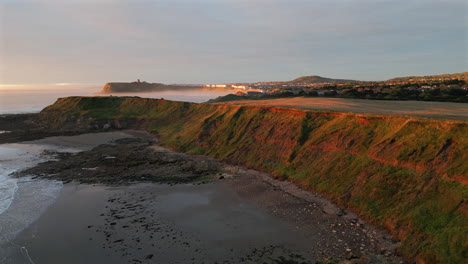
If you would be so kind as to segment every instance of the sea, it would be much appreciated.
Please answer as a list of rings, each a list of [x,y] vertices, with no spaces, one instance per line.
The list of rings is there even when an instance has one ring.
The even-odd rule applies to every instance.
[[[55,159],[54,152],[76,152],[85,150],[66,146],[50,144],[50,142],[38,140],[38,141],[9,144],[0,144],[0,250],[2,243],[10,243],[16,235],[39,217],[57,198],[62,188],[62,183],[58,181],[35,179],[33,175],[16,179],[13,174],[18,171],[32,167],[39,163]],[[109,95],[96,94],[103,86],[93,85],[44,85],[42,86],[0,86],[0,114],[36,113],[45,107],[55,102],[58,98],[70,96],[111,96]],[[210,91],[199,89],[201,90],[171,91],[140,93],[112,94],[112,96],[137,96],[147,98],[162,98],[170,100],[200,103],[232,92],[229,91]],[[9,131],[0,131],[0,133],[9,133]]]
[[[0,85],[0,114],[33,113],[38,112],[45,107],[55,102],[58,98],[72,96],[137,96],[145,98],[161,98],[169,100],[199,103],[205,102],[211,99],[231,93],[233,92],[229,90],[208,90],[204,89],[184,90],[172,90],[156,92],[134,93],[102,94],[98,94],[102,87],[98,85],[52,85],[30,86],[4,86]]]

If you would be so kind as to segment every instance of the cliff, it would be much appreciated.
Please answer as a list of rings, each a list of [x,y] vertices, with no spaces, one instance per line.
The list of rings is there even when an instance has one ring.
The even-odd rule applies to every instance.
[[[201,86],[167,85],[159,83],[135,82],[126,83],[124,82],[112,82],[110,83],[106,83],[103,88],[99,93],[103,94],[112,93],[124,93],[147,92],[164,91],[171,90],[197,89],[202,87]]]
[[[270,173],[278,178],[290,180],[304,187],[324,194],[341,206],[355,211],[362,217],[387,229],[403,243],[399,249],[403,256],[419,263],[460,263],[466,259],[468,244],[468,209],[467,196],[468,168],[466,164],[468,140],[468,123],[464,121],[436,120],[413,117],[311,111],[280,108],[215,104],[198,104],[151,99],[115,97],[71,97],[60,99],[54,104],[44,109],[39,115],[38,121],[53,128],[77,128],[90,129],[106,127],[124,128],[134,127],[154,132],[160,136],[161,143],[180,151],[208,155],[231,163],[240,164]]]

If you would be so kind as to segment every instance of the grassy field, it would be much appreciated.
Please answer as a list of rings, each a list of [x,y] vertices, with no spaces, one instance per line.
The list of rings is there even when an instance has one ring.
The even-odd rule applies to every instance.
[[[239,101],[225,102],[229,104],[244,105],[252,105],[273,106],[306,109],[346,112],[367,113],[378,113],[404,115],[419,116],[438,118],[443,118],[461,120],[468,120],[468,104],[447,102],[404,101],[393,101],[375,100],[353,99],[331,98],[322,98],[295,97],[291,98],[285,98],[261,100],[243,100]]]

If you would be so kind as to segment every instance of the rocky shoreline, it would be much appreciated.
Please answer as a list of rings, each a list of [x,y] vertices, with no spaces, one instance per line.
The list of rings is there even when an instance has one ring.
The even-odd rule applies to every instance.
[[[118,140],[111,144],[101,145],[91,150],[74,154],[68,153],[54,153],[56,160],[46,162],[32,168],[21,171],[16,176],[36,175],[39,177],[67,182],[76,181],[81,183],[92,184],[97,183],[115,185],[137,182],[153,182],[174,184],[179,183],[202,182],[222,175],[221,165],[213,160],[188,156],[180,153],[165,151],[156,151],[151,148],[155,141],[141,138],[127,138]]]
[[[291,231],[306,240],[305,250],[292,249],[272,241],[271,247],[252,247],[251,252],[242,256],[231,256],[223,263],[256,263],[261,260],[270,263],[348,263],[403,263],[394,251],[398,244],[392,237],[357,218],[355,214],[339,208],[320,196],[300,189],[288,182],[275,180],[268,175],[242,167],[225,164],[208,157],[174,152],[157,145],[157,139],[152,135],[142,131],[126,131],[131,137],[95,147],[90,150],[74,154],[66,153],[54,153],[56,159],[17,173],[17,177],[32,175],[42,178],[86,184],[103,184],[107,186],[118,186],[129,189],[122,193],[117,193],[107,199],[106,204],[101,212],[103,224],[98,227],[92,224],[88,225],[89,229],[103,236],[103,248],[111,249],[125,256],[127,263],[152,263],[164,251],[152,250],[157,253],[140,254],[138,248],[147,248],[149,241],[170,237],[177,244],[183,244],[184,237],[168,224],[163,227],[157,220],[159,211],[152,208],[160,183],[176,191],[187,185],[202,188],[226,189],[247,203],[253,204],[262,212],[291,226]],[[52,132],[33,124],[34,115],[0,117],[0,130],[12,131],[0,135],[0,143],[18,142],[58,135],[70,135],[83,133],[83,131]],[[190,240],[186,246],[195,247],[193,263],[200,263],[211,250],[195,240]],[[150,184],[142,189],[135,190],[130,186],[141,184]]]
[[[0,129],[3,133],[0,134],[0,144],[21,142],[35,140],[55,136],[68,136],[75,135],[83,133],[83,131],[72,130],[68,131],[52,131],[38,124],[35,120],[39,114],[33,113],[29,114],[6,114],[0,115]]]

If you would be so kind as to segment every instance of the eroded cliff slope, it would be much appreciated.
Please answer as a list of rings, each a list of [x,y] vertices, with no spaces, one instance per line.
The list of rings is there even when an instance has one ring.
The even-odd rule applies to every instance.
[[[75,128],[90,129],[107,127],[122,128],[135,127],[158,133],[161,143],[180,151],[203,154],[271,173],[276,177],[293,181],[304,187],[325,194],[339,205],[353,210],[363,217],[386,228],[396,237],[402,241],[400,252],[407,258],[422,263],[460,263],[467,258],[468,238],[467,216],[468,210],[467,196],[468,168],[467,164],[468,123],[464,121],[435,120],[412,117],[307,111],[270,107],[241,106],[217,104],[197,104],[151,99],[115,97],[72,97],[61,99],[41,112],[37,121],[57,129]]]

